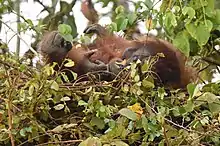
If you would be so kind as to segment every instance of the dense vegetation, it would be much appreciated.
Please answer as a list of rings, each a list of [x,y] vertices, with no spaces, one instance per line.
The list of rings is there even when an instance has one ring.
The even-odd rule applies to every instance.
[[[220,145],[220,81],[212,82],[213,74],[220,74],[220,50],[218,46],[220,42],[220,2],[213,0],[181,0],[177,1],[163,0],[160,9],[155,9],[156,1],[147,0],[127,3],[134,6],[134,10],[128,9],[126,0],[119,4],[116,0],[99,0],[93,1],[106,7],[113,2],[113,8],[106,14],[99,13],[99,17],[110,15],[113,22],[108,26],[109,30],[117,32],[124,31],[126,37],[130,38],[135,31],[138,22],[145,22],[145,29],[149,30],[157,29],[157,37],[165,39],[171,42],[189,58],[188,64],[199,70],[198,81],[187,86],[187,90],[171,90],[161,87],[156,87],[149,73],[152,65],[155,60],[151,58],[142,67],[142,71],[147,76],[141,81],[137,71],[138,62],[131,65],[131,72],[124,75],[124,78],[117,78],[111,82],[102,82],[88,73],[89,81],[69,83],[62,71],[55,71],[52,66],[33,65],[32,61],[34,57],[39,57],[36,51],[36,46],[45,30],[54,30],[58,29],[66,38],[85,43],[91,41],[89,36],[78,37],[74,16],[71,12],[76,0],[69,3],[63,1],[51,0],[51,5],[45,5],[41,0],[33,0],[45,7],[41,12],[48,11],[47,16],[39,20],[35,26],[32,20],[24,18],[13,6],[21,4],[17,1],[7,0],[0,0],[0,24],[12,29],[2,18],[7,13],[15,13],[21,21],[18,25],[18,30],[22,33],[32,29],[35,41],[29,45],[31,49],[23,56],[19,56],[19,47],[16,53],[8,51],[7,43],[3,39],[0,45],[2,51],[0,58],[0,145],[77,145],[84,146],[91,145],[99,146],[103,145],[107,146],[114,145],[118,146],[135,145],[170,145]],[[68,62],[65,66],[72,66],[74,63]],[[60,9],[56,11],[56,5],[60,5]],[[68,25],[58,25],[64,23]]]

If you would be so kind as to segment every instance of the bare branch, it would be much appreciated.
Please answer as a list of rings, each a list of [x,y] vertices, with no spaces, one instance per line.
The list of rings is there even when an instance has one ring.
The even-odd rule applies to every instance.
[[[39,58],[39,54],[32,48],[31,49],[30,45],[28,45],[26,41],[22,38],[20,34],[19,34],[14,30],[6,23],[1,19],[0,20],[1,22],[13,32],[18,36],[20,40],[22,40],[29,49]]]

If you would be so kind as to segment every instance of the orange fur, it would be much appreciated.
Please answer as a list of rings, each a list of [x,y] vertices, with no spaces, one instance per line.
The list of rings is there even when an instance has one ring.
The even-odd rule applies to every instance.
[[[151,56],[154,56],[158,53],[163,53],[165,57],[160,57],[158,61],[154,66],[154,70],[162,81],[164,85],[173,87],[174,88],[185,88],[187,84],[189,84],[193,79],[191,74],[192,68],[186,67],[185,63],[187,58],[177,49],[170,43],[164,40],[152,37],[148,37],[144,40],[138,41],[132,41],[104,32],[104,30],[100,25],[96,25],[97,28],[94,30],[94,26],[92,28],[95,33],[101,34],[96,40],[94,44],[88,45],[89,49],[95,49],[99,50],[90,57],[91,61],[99,60],[107,64],[114,58],[122,58],[123,53],[125,52],[127,48],[136,49],[135,52],[140,54],[136,55],[142,55],[143,51],[147,51]],[[144,57],[149,57],[148,55]],[[125,58],[128,59],[130,58]]]
[[[144,40],[138,41],[132,41],[107,33],[107,31],[98,25],[96,30],[96,26],[91,29],[98,31],[99,36],[94,43],[87,46],[83,46],[78,47],[74,46],[68,50],[69,45],[65,46],[63,39],[59,36],[57,32],[52,32],[46,35],[41,42],[41,48],[42,52],[46,55],[48,59],[47,63],[57,62],[60,65],[65,58],[68,58],[74,61],[76,65],[70,69],[80,75],[93,71],[107,70],[107,65],[93,63],[98,60],[105,63],[110,65],[114,64],[114,60],[121,59],[132,60],[136,56],[144,60],[150,56],[154,56],[158,53],[163,53],[165,57],[160,57],[159,59],[153,67],[153,71],[159,76],[159,80],[156,79],[156,82],[161,81],[164,85],[173,87],[174,88],[185,88],[188,83],[192,80],[192,69],[185,66],[186,60],[187,58],[177,49],[170,43],[164,40],[158,39],[153,37],[149,37]],[[91,53],[88,53],[88,50],[95,50]],[[126,53],[128,54],[126,57]]]

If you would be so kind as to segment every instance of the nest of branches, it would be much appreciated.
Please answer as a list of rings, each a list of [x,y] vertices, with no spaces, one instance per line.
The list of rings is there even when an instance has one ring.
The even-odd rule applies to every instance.
[[[219,117],[218,113],[219,109],[219,101],[217,92],[220,88],[220,84],[210,84],[199,90],[196,85],[190,84],[187,91],[175,90],[171,90],[161,87],[156,87],[153,81],[152,72],[146,71],[143,77],[139,76],[136,63],[130,66],[130,71],[123,71],[116,75],[114,80],[110,82],[101,81],[98,75],[105,72],[95,72],[80,76],[73,82],[67,82],[62,71],[55,71],[52,66],[46,65],[39,69],[20,62],[11,55],[1,55],[0,60],[0,81],[1,85],[0,92],[0,115],[1,139],[0,144],[5,145],[11,143],[18,145],[85,145],[97,143],[102,144],[142,145],[144,144],[153,145],[163,143],[170,145],[188,145],[192,143],[209,145],[216,144],[210,139],[219,137],[220,130]],[[212,92],[214,86],[216,90]]]

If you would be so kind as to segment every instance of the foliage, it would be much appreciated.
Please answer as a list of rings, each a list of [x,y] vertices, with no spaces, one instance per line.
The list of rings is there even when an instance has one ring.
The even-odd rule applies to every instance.
[[[6,144],[10,142],[9,133],[12,133],[17,145],[27,143],[41,143],[54,144],[58,145],[67,139],[69,143],[78,143],[85,139],[80,145],[94,144],[99,145],[105,144],[110,145],[129,145],[133,144],[144,145],[158,144],[163,145],[167,144],[172,145],[188,145],[192,143],[197,144],[210,144],[219,145],[220,121],[220,102],[219,97],[220,83],[214,83],[208,84],[200,90],[197,85],[191,84],[187,86],[187,92],[183,92],[179,90],[169,91],[162,88],[154,88],[153,83],[150,77],[150,71],[146,67],[142,67],[142,72],[146,74],[144,79],[140,81],[136,64],[131,65],[131,72],[126,80],[118,80],[119,86],[112,86],[114,83],[104,83],[94,84],[94,80],[86,82],[75,83],[74,86],[62,82],[61,77],[62,72],[57,72],[53,70],[53,66],[46,66],[39,70],[18,63],[10,56],[6,58],[1,55],[1,88],[0,92],[1,98],[0,116],[1,138],[1,144]],[[148,66],[148,63],[143,66]]]
[[[149,58],[140,69],[140,62],[133,63],[128,67],[131,71],[122,78],[117,78],[111,82],[101,82],[90,74],[88,74],[89,79],[88,81],[69,83],[67,77],[61,70],[55,71],[53,68],[55,64],[51,66],[47,65],[40,68],[33,67],[26,63],[25,59],[18,60],[14,55],[8,52],[0,55],[0,145],[11,145],[13,141],[19,146],[27,144],[40,145],[78,145],[82,146],[93,145],[115,145],[119,146],[138,145],[220,145],[220,82],[209,82],[202,87],[198,84],[189,84],[186,91],[179,90],[173,90],[162,87],[156,87],[153,81],[151,67],[156,58]],[[109,29],[113,31],[122,31],[126,32],[126,36],[130,36],[134,31],[139,21],[144,21],[148,30],[158,29],[158,37],[172,41],[178,48],[201,68],[208,66],[201,74],[201,78],[205,81],[210,81],[212,78],[212,74],[208,76],[207,73],[213,72],[216,68],[220,66],[219,53],[213,46],[220,42],[213,32],[220,29],[220,10],[215,8],[215,0],[210,0],[172,1],[163,0],[160,10],[154,9],[155,3],[149,0],[134,2],[135,11],[128,11],[114,2],[115,11],[112,18],[113,22],[109,25]],[[22,29],[34,29],[41,33],[44,25],[49,24],[45,27],[50,30],[52,27],[58,29],[61,35],[68,41],[72,41],[76,34],[76,27],[63,24],[58,26],[58,19],[63,21],[64,15],[68,15],[74,4],[68,5],[66,2],[60,1],[61,6],[60,11],[55,13],[53,9],[48,7],[46,11],[51,11],[47,17],[43,19],[44,23],[40,22],[35,27],[31,20],[23,18],[27,21],[19,23]],[[68,60],[63,66],[70,67],[75,66],[72,61]],[[110,1],[98,0],[97,3],[102,2],[104,8]],[[6,11],[6,7],[0,7],[2,13]],[[141,71],[144,77],[140,77],[139,72]],[[46,20],[51,19],[50,24]]]

